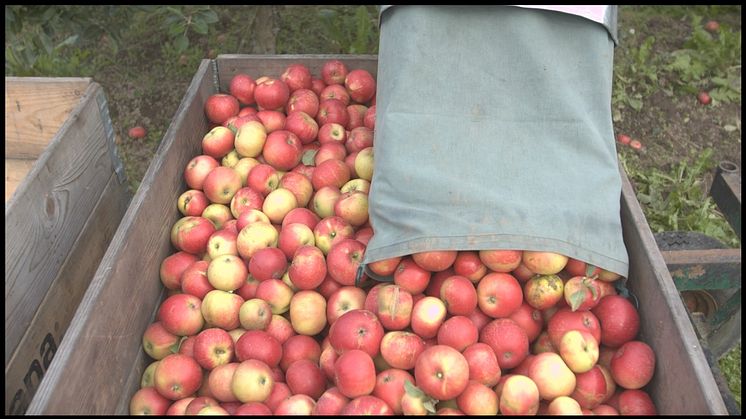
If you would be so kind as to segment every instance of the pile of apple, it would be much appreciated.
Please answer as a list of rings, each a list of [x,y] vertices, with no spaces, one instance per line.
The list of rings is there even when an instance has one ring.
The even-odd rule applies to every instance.
[[[280,77],[237,74],[232,78],[229,93],[216,93],[205,101],[205,113],[212,125],[202,140],[202,152],[184,168],[186,189],[175,204],[183,216],[172,226],[171,239],[175,251],[161,262],[160,279],[169,292],[143,336],[143,349],[153,361],[145,368],[140,387],[130,401],[131,414],[534,414],[550,413],[603,414],[649,414],[657,412],[645,388],[653,376],[656,358],[651,347],[638,339],[640,318],[636,307],[614,289],[619,275],[552,252],[511,250],[433,250],[369,263],[370,272],[393,280],[385,283],[357,275],[367,244],[374,232],[368,219],[368,193],[373,173],[376,81],[368,71],[348,68],[342,61],[328,60],[316,79],[305,65],[292,63]]]

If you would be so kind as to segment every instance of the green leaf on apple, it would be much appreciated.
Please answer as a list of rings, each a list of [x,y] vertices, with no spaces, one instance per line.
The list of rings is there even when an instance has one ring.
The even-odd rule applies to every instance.
[[[313,149],[309,149],[304,152],[302,156],[302,163],[307,166],[315,166],[315,154],[316,156],[318,150]]]
[[[596,266],[589,263],[587,263],[586,266],[585,276],[588,277],[592,277],[592,275],[594,271],[596,268]]]
[[[577,310],[578,307],[582,305],[585,300],[586,296],[586,295],[585,291],[581,289],[571,294],[569,299],[570,303],[571,309],[573,312]]]

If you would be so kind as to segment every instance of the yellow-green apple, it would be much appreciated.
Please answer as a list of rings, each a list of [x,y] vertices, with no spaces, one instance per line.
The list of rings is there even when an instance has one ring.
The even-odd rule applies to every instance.
[[[541,311],[531,306],[526,302],[524,301],[521,306],[508,317],[520,325],[526,332],[529,342],[533,342],[537,338],[544,328],[544,322]]]
[[[264,212],[273,224],[281,225],[282,221],[289,211],[298,207],[297,200],[294,194],[290,190],[280,187],[277,188],[266,195],[262,207],[262,212]]]
[[[306,207],[310,201],[313,195],[313,186],[309,178],[297,172],[286,172],[279,181],[278,188],[285,189],[293,193],[296,199],[297,205],[299,207]]]
[[[214,203],[210,203],[204,210],[201,216],[211,221],[217,230],[222,229],[226,222],[230,221],[233,217],[229,206],[224,204]]]
[[[242,213],[250,209],[254,209],[261,210],[265,199],[261,193],[249,187],[241,187],[234,195],[230,203],[230,210],[234,218],[238,219]]]
[[[404,256],[400,261],[393,274],[394,283],[398,285],[411,294],[416,295],[422,293],[428,286],[432,273],[424,268],[415,263],[411,256]]]
[[[326,257],[327,268],[329,273],[335,281],[343,285],[354,285],[360,265],[364,257],[365,245],[355,239],[349,238],[344,238],[340,240],[333,240],[332,245]]]
[[[245,157],[256,158],[261,154],[267,138],[267,130],[263,124],[259,121],[249,121],[242,125],[236,132],[234,140],[234,147],[240,156]]]
[[[372,130],[376,129],[375,128],[376,114],[376,105],[374,104],[370,106],[369,106],[367,110],[363,120],[364,126]]]
[[[316,400],[320,398],[326,389],[326,379],[318,364],[306,359],[302,359],[294,362],[290,365],[285,373],[286,382],[294,394],[305,394]]]
[[[272,319],[272,314],[270,304],[259,298],[252,298],[244,302],[240,308],[239,313],[239,320],[242,328],[249,330],[265,330]]]
[[[581,330],[568,330],[562,337],[560,341],[559,351],[560,355],[568,367],[576,374],[586,372],[593,368],[597,363],[599,355],[599,344],[589,332]]]
[[[478,283],[481,278],[487,273],[487,267],[481,260],[477,252],[475,251],[459,251],[453,265],[454,274],[465,277],[473,283]]]
[[[182,275],[181,280],[181,289],[183,293],[190,294],[202,299],[210,291],[215,289],[209,282],[207,275],[207,269],[210,262],[203,260],[198,260],[187,268]]]
[[[399,331],[392,331],[386,332],[381,341],[380,346],[380,352],[383,358],[390,367],[405,370],[411,370],[415,365],[416,361],[419,356],[425,349],[425,344],[423,339],[417,335],[408,331],[403,330]]]
[[[239,255],[243,258],[248,260],[260,249],[270,247],[277,247],[277,242],[279,234],[276,228],[269,222],[257,221],[247,225],[241,229],[237,238],[237,247]]]
[[[637,340],[631,340],[620,346],[616,351],[610,362],[610,372],[616,384],[625,389],[640,389],[649,383],[654,374],[656,361],[654,351],[647,343]]]
[[[324,124],[319,127],[319,131],[317,136],[320,143],[323,144],[331,142],[335,142],[343,144],[347,141],[347,134],[345,128],[341,124],[332,122]]]
[[[208,199],[213,203],[224,204],[230,204],[231,200],[235,194],[242,186],[242,181],[240,176],[233,168],[222,166],[218,166],[210,171],[204,179],[203,190]]]
[[[307,416],[311,414],[315,405],[315,400],[311,397],[305,394],[294,394],[279,402],[272,414],[276,416],[295,415],[303,415]]]
[[[231,230],[221,229],[212,234],[208,240],[207,249],[207,253],[212,260],[225,255],[238,255],[237,244],[237,233]]]
[[[191,189],[199,190],[203,190],[204,181],[208,174],[215,168],[221,166],[217,159],[207,155],[198,155],[191,159],[186,166],[184,173],[184,177],[188,187]]]
[[[195,189],[189,189],[181,194],[177,200],[177,205],[178,209],[183,216],[200,216],[209,203],[207,198],[203,191]]]
[[[328,84],[319,94],[319,98],[320,102],[327,100],[338,100],[344,104],[346,113],[346,108],[350,103],[351,98],[349,94],[343,85],[333,84]],[[348,113],[346,121],[343,125],[347,127],[349,120],[349,115]]]
[[[354,227],[340,217],[332,215],[328,217],[321,219],[314,228],[314,232],[315,246],[319,248],[326,256],[333,246],[337,243],[343,240],[352,238],[354,234]]]
[[[220,124],[230,117],[238,114],[240,107],[239,101],[233,95],[222,93],[216,93],[209,96],[204,105],[204,112],[211,123]]]
[[[220,365],[228,364],[232,359],[234,352],[234,343],[229,333],[223,329],[217,328],[207,328],[198,333],[196,337],[193,350],[195,359],[201,367],[207,370],[211,370]]]
[[[260,282],[256,291],[256,297],[267,301],[270,305],[273,314],[283,314],[289,310],[290,301],[294,293],[293,290],[280,279],[269,279]]]
[[[320,294],[313,290],[300,290],[293,295],[290,302],[289,310],[290,320],[293,327],[297,334],[312,336],[316,335],[322,331],[327,324],[326,313],[326,299]]]
[[[367,195],[369,192],[371,183],[367,180],[358,178],[356,179],[352,179],[346,183],[340,188],[340,192],[344,193],[351,192],[361,192]]]
[[[267,399],[263,402],[271,411],[275,411],[282,401],[293,395],[286,383],[276,381],[271,392]]]
[[[192,264],[198,260],[196,255],[182,251],[179,251],[166,257],[161,263],[159,273],[161,281],[166,288],[176,290],[181,288],[181,279],[183,274]]]
[[[248,209],[240,214],[236,221],[236,228],[239,233],[245,227],[254,222],[261,221],[266,223],[271,224],[269,218],[259,209]]]
[[[481,279],[477,285],[478,306],[487,315],[494,318],[502,318],[507,317],[519,308],[523,301],[523,291],[521,286],[517,279],[508,273],[494,272],[490,272]]]
[[[594,278],[585,276],[576,276],[568,279],[564,284],[564,299],[568,306],[574,311],[590,310],[597,305],[601,298],[601,290],[598,285],[599,281]]]
[[[391,408],[394,414],[402,414],[402,397],[405,393],[405,383],[408,382],[413,385],[415,381],[414,377],[406,370],[393,368],[389,368],[379,373],[376,378],[376,384],[374,389],[372,395],[386,402]]]
[[[288,265],[287,259],[283,251],[275,247],[268,247],[257,250],[250,259],[248,268],[251,275],[260,282],[272,278],[280,280],[287,269]]]
[[[544,310],[554,306],[564,297],[564,284],[561,278],[556,275],[534,275],[523,284],[523,292],[525,301],[531,306],[539,310]]]
[[[289,112],[286,118],[284,129],[295,136],[301,144],[308,144],[313,142],[317,137],[319,129],[318,123],[316,121],[312,116],[305,112],[296,110]],[[316,110],[318,110],[318,105],[316,105]]]
[[[328,142],[321,145],[316,151],[313,162],[315,166],[319,166],[323,162],[330,159],[343,161],[347,156],[347,151],[345,147],[342,143],[334,142]]]
[[[242,182],[242,187],[248,186],[247,180],[249,172],[252,168],[260,163],[257,159],[250,157],[242,157],[236,164],[233,168],[240,175]]]
[[[171,230],[171,241],[175,248],[193,254],[198,255],[205,252],[210,237],[216,230],[214,224],[206,218],[199,216],[187,216],[179,219],[173,226]]]
[[[272,191],[278,188],[280,179],[280,173],[272,166],[265,163],[260,163],[251,169],[248,174],[247,181],[247,185],[251,188],[259,192],[265,197]]]
[[[225,291],[234,291],[241,287],[245,282],[248,275],[248,268],[243,260],[238,256],[230,254],[226,254],[218,257],[210,262],[208,266],[207,273],[208,280],[215,289]]]
[[[256,86],[254,90],[254,98],[257,104],[261,109],[272,110],[276,110],[284,107],[289,98],[290,92],[288,85],[280,79],[269,77],[262,80],[257,78],[256,82]]]
[[[469,381],[469,366],[463,355],[458,351],[449,346],[435,344],[421,353],[416,362],[414,373],[417,386],[428,395],[439,400],[447,400],[455,398],[464,391]]]
[[[236,358],[239,362],[250,359],[256,359],[261,361],[266,364],[270,369],[278,366],[283,355],[283,348],[279,341],[267,332],[263,330],[247,330],[241,336],[235,344],[235,350]]]
[[[323,64],[320,72],[321,78],[326,85],[338,84],[342,85],[349,71],[345,63],[336,59],[328,60]]]
[[[169,408],[173,402],[172,400],[163,396],[153,387],[145,387],[137,390],[130,400],[129,409],[129,413],[132,415],[165,415]]]
[[[155,360],[159,360],[170,354],[178,352],[181,338],[177,335],[168,331],[160,321],[155,321],[148,326],[144,332],[142,341],[144,352]]]
[[[466,347],[462,352],[469,366],[469,374],[470,380],[474,380],[483,384],[489,387],[495,386],[501,378],[501,370],[495,352],[487,343],[477,342]]]
[[[271,369],[266,363],[256,359],[248,359],[241,362],[235,371],[232,379],[231,388],[233,393],[239,401],[244,403],[251,402],[262,402],[266,400],[271,392],[274,382]]]
[[[540,399],[539,391],[535,382],[525,375],[516,374],[512,374],[505,379],[501,386],[499,393],[499,410],[502,415],[534,415],[538,412]]]
[[[384,277],[388,277],[393,275],[396,269],[401,261],[402,257],[398,256],[394,257],[371,262],[366,265],[368,269],[375,274]]]
[[[343,408],[350,400],[335,386],[331,386],[325,390],[321,396],[317,400],[311,414],[314,415],[339,415]]]
[[[522,261],[528,269],[537,274],[546,275],[556,274],[563,270],[567,263],[568,257],[559,253],[544,251],[533,251],[525,250],[523,253]]]
[[[273,313],[272,318],[269,323],[265,329],[265,331],[271,335],[276,339],[282,344],[283,344],[292,336],[296,335],[289,320],[281,315],[278,315]]]
[[[590,332],[597,342],[601,342],[601,329],[599,320],[591,311],[577,311],[573,312],[569,307],[564,307],[557,310],[552,316],[547,323],[547,329],[552,345],[559,350],[561,337],[569,330],[584,330]]]
[[[251,121],[256,121],[260,122],[260,120],[255,114],[245,115],[240,115],[241,110],[238,115],[234,116],[223,122],[222,126],[226,127],[232,131],[234,135],[234,146],[235,144],[235,136],[239,128],[245,124]],[[234,147],[235,154],[240,158],[242,157]],[[254,110],[255,113],[257,111],[252,108],[247,108]]]
[[[270,110],[265,109],[258,111],[256,115],[265,127],[268,134],[278,130],[284,129],[286,118],[286,116],[284,112],[277,110]]]
[[[300,223],[291,223],[282,227],[279,233],[278,240],[278,248],[286,259],[292,259],[296,251],[303,246],[314,246],[315,242],[313,231],[307,225]]]
[[[494,390],[483,384],[474,380],[470,380],[464,390],[456,399],[459,408],[465,415],[496,415],[498,411],[499,403],[498,397]]]
[[[244,73],[239,73],[232,77],[229,86],[229,93],[233,96],[243,105],[251,105],[255,103],[254,96],[254,90],[256,86],[255,80],[250,76]]]
[[[414,303],[411,294],[396,284],[386,284],[380,288],[376,297],[377,304],[374,311],[385,330],[389,331],[406,329],[410,325]]]
[[[576,385],[574,391],[570,396],[577,401],[581,408],[588,409],[594,409],[602,403],[607,397],[608,389],[606,377],[604,370],[606,368],[600,365],[596,365],[588,371],[576,374]],[[615,389],[615,385],[612,379],[611,384]]]
[[[659,415],[650,395],[646,391],[639,389],[627,389],[621,391],[618,396],[618,411],[620,415],[627,415],[648,416]]]
[[[547,413],[550,415],[582,415],[583,413],[581,407],[577,401],[567,396],[559,396],[549,402]]]
[[[356,69],[349,71],[345,78],[344,84],[352,100],[358,103],[367,103],[372,99],[376,92],[376,82],[371,73],[363,69]]]
[[[452,347],[460,352],[462,352],[469,346],[477,342],[479,337],[479,333],[476,327],[468,317],[459,315],[453,315],[444,321],[437,333],[437,344],[444,345]]]
[[[523,252],[519,250],[488,249],[479,251],[479,259],[491,270],[497,272],[507,273],[512,271],[518,267],[522,259]]]
[[[340,316],[331,326],[328,334],[330,343],[339,354],[352,349],[359,349],[364,351],[374,358],[380,352],[380,344],[384,334],[384,329],[376,315],[372,312],[364,309],[355,309],[347,312]]]
[[[351,130],[358,127],[364,127],[364,117],[367,111],[368,107],[364,105],[357,103],[359,104],[351,104],[347,106],[347,111],[349,116],[348,127]]]
[[[202,301],[195,296],[188,294],[175,294],[165,299],[161,304],[158,311],[158,319],[166,330],[178,336],[189,336],[198,333],[204,327],[204,319],[201,313],[201,307]]]
[[[203,373],[199,364],[191,357],[179,354],[170,354],[159,361],[159,363],[154,373],[154,388],[163,396],[171,400],[177,400],[192,395],[198,390],[202,383],[203,379]]]
[[[327,264],[322,251],[314,245],[301,245],[295,251],[292,257],[292,260],[287,269],[288,276],[293,285],[300,290],[309,290],[314,289],[320,285],[324,280],[327,274]]]
[[[376,372],[373,360],[368,352],[357,349],[351,349],[340,354],[335,363],[335,377],[334,382],[342,394],[351,399],[357,397],[371,394],[375,388],[376,382]]]
[[[221,159],[234,149],[234,133],[228,128],[221,125],[213,128],[206,134],[203,136],[201,144],[203,153],[217,159]]]
[[[311,180],[315,190],[318,190],[325,186],[333,186],[338,189],[340,188],[351,179],[350,169],[346,165],[343,160],[330,159],[322,162],[315,167]]]
[[[342,218],[355,228],[360,227],[368,221],[368,196],[366,193],[358,191],[350,191],[341,194],[335,203],[334,208],[334,214]]]
[[[327,320],[330,325],[334,323],[340,316],[349,311],[364,308],[364,303],[366,296],[366,294],[364,290],[358,287],[352,286],[342,286],[334,291],[327,299],[327,310],[326,314]]]
[[[567,366],[562,359],[560,355],[552,352],[546,352],[536,355],[529,369],[529,376],[536,384],[539,390],[540,397],[544,400],[550,401],[560,396],[568,396],[572,394],[576,385],[576,379],[575,375]]]
[[[288,117],[295,112],[302,112],[311,118],[316,118],[315,117],[318,112],[319,106],[319,97],[311,88],[302,88],[296,90],[291,93],[286,106]],[[286,120],[286,129],[290,130],[288,122]],[[314,133],[314,138],[307,142],[310,142],[316,139],[316,135]],[[318,131],[318,125],[314,119],[315,126]]]
[[[239,315],[240,308],[244,301],[240,295],[217,289],[207,293],[202,300],[201,311],[206,323],[212,327],[218,327],[227,330],[231,330],[240,326]]]
[[[306,335],[294,334],[288,338],[282,346],[283,350],[282,358],[279,365],[282,370],[285,371],[295,362],[302,359],[306,359],[318,364],[319,362],[322,351],[319,343],[314,337]]]
[[[472,282],[465,277],[458,275],[452,275],[443,282],[440,289],[440,298],[443,300],[450,315],[457,315],[466,316],[475,310],[478,304],[478,298],[476,289]]]
[[[233,414],[236,415],[244,415],[267,416],[272,416],[272,411],[265,403],[259,402],[248,402],[240,405]]]
[[[430,296],[426,296],[414,304],[411,319],[411,327],[412,331],[424,339],[435,338],[439,329],[445,320],[447,314],[447,310],[444,302],[439,298]]]
[[[345,144],[345,146],[349,154],[360,152],[366,148],[373,147],[374,135],[373,131],[363,126],[358,126],[360,127],[350,129]],[[359,176],[364,178],[363,176]]]
[[[596,306],[591,311],[597,318],[600,324],[601,333],[600,336],[600,344],[613,348],[617,348],[636,337],[639,331],[640,321],[639,313],[633,304],[625,297],[618,295],[609,295],[602,298]]]
[[[140,385],[141,388],[148,387],[154,387],[154,372],[157,365],[159,361],[155,360],[149,364],[145,369],[141,378]]]
[[[510,318],[499,318],[493,320],[482,328],[480,332],[479,342],[486,343],[492,348],[496,355],[501,368],[506,369],[510,369],[515,367],[523,361],[529,353],[529,341],[526,333],[521,326]]]
[[[233,168],[238,162],[241,158],[237,151],[233,147],[226,155],[222,157],[221,161],[221,165],[224,166]],[[230,132],[234,135],[232,131]]]
[[[302,144],[297,135],[290,131],[283,129],[271,132],[267,137],[262,151],[262,155],[266,162],[276,169],[282,171],[287,171],[293,168],[301,161],[302,153]]]
[[[309,203],[309,207],[316,215],[322,219],[335,215],[334,208],[336,202],[342,194],[340,189],[335,186],[328,185],[316,190]]]

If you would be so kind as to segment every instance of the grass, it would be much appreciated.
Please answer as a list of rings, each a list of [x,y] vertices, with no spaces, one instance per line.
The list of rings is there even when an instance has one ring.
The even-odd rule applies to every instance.
[[[6,6],[5,76],[90,76],[104,87],[131,190],[136,190],[201,60],[225,53],[322,54],[377,53],[377,8],[373,6]],[[741,243],[707,193],[717,162],[726,159],[741,165],[741,17],[741,5],[712,5],[708,6],[619,6],[619,45],[615,50],[612,114],[616,133],[627,133],[645,144],[641,153],[618,144],[619,157],[632,182],[652,231],[687,230],[706,233],[735,248]],[[720,360],[720,366],[740,407],[740,345]],[[127,128],[138,124],[148,128],[148,135],[140,141],[127,138]],[[707,107],[697,104],[695,94],[702,90],[709,91],[714,103]],[[721,23],[719,33],[706,32],[702,25],[712,18]]]

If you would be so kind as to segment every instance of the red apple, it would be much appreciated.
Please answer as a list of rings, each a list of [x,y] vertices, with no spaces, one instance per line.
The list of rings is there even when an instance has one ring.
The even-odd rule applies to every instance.
[[[318,112],[319,106],[319,97],[313,90],[301,88],[296,90],[291,93],[286,108],[288,116],[295,112],[302,112],[311,118],[315,118]],[[318,124],[314,121],[317,129],[318,129]]]
[[[372,395],[365,395],[353,399],[346,405],[344,407],[340,413],[340,415],[349,415],[353,416],[372,415],[378,416],[389,415],[393,415],[393,412],[390,406],[384,401]]]
[[[234,133],[229,128],[222,126],[217,126],[204,135],[202,141],[202,147],[203,153],[217,159],[221,159],[234,149]]]
[[[444,345],[452,347],[460,352],[462,352],[469,346],[477,342],[479,337],[479,332],[471,320],[467,317],[460,315],[454,315],[446,320],[439,329],[437,335],[437,344]]]
[[[275,131],[284,129],[286,121],[286,115],[284,112],[277,110],[269,110],[265,109],[259,111],[256,115],[259,119],[264,127],[265,127],[268,134]]]
[[[467,278],[473,283],[477,283],[487,272],[487,267],[481,260],[478,253],[475,251],[459,251],[453,265],[454,273]]]
[[[504,415],[536,415],[539,409],[540,397],[539,390],[535,382],[527,376],[521,375],[511,375],[505,380],[499,393],[499,411]]]
[[[161,359],[154,373],[154,387],[161,395],[171,400],[178,400],[194,394],[202,384],[203,376],[202,370],[199,364],[191,357],[179,354],[172,354]]]
[[[283,344],[283,355],[280,364],[280,368],[286,372],[290,365],[299,360],[304,359],[309,360],[317,364],[319,363],[322,351],[319,343],[314,337],[298,334],[294,334],[287,339]]]
[[[513,320],[521,326],[526,332],[529,342],[534,342],[544,328],[544,321],[541,312],[537,309],[525,302],[508,317]]]
[[[402,330],[410,325],[413,306],[413,302],[412,295],[408,292],[395,284],[386,284],[380,288],[376,297],[377,303],[373,311],[379,319],[385,330]]]
[[[353,398],[371,394],[375,388],[376,382],[376,373],[374,364],[370,354],[362,350],[356,349],[349,349],[339,355],[335,363],[335,378],[334,382],[342,394],[349,398]]]
[[[180,195],[177,201],[177,206],[182,215],[187,216],[200,216],[204,210],[209,205],[209,201],[203,191],[195,189],[189,189]]]
[[[492,271],[506,273],[510,272],[517,268],[520,263],[521,263],[523,252],[519,250],[488,249],[479,251],[480,260]]]
[[[610,295],[602,298],[596,306],[591,311],[597,318],[600,324],[600,344],[613,348],[617,348],[636,337],[639,331],[640,321],[639,313],[632,303],[627,299],[618,295]]]
[[[601,331],[600,330],[600,324],[596,316],[589,311],[578,311],[574,312],[568,307],[564,307],[559,309],[549,320],[547,324],[547,329],[552,344],[555,348],[559,348],[562,336],[569,330],[585,330],[590,332],[597,342],[600,342]]]
[[[325,160],[315,167],[311,180],[315,190],[318,190],[325,186],[333,186],[337,188],[340,188],[351,179],[351,175],[350,170],[342,160],[332,159],[328,160]]]
[[[312,231],[321,219],[320,217],[311,210],[307,208],[300,207],[294,209],[289,212],[283,220],[282,228],[285,228],[288,224],[298,223],[302,224],[306,226]],[[289,173],[282,178],[287,177]]]
[[[445,345],[434,345],[421,353],[416,362],[414,373],[417,386],[428,395],[439,400],[447,400],[455,398],[463,392],[469,383],[469,366],[463,355],[457,350]]]
[[[158,392],[155,387],[145,387],[137,390],[130,400],[129,409],[130,415],[165,415],[169,409],[173,402],[173,401],[165,397]]]
[[[330,343],[339,354],[354,349],[359,349],[369,354],[371,358],[376,356],[380,350],[380,344],[384,334],[384,329],[377,317],[373,312],[363,309],[355,309],[347,312],[339,317],[331,326],[328,334]]]
[[[649,345],[644,342],[636,340],[632,340],[625,343],[616,351],[610,362],[610,371],[613,378],[617,384],[625,389],[640,389],[649,383],[654,374],[656,361],[654,351]]]
[[[198,260],[196,255],[182,251],[179,251],[166,257],[161,263],[159,272],[161,281],[167,289],[181,289],[181,279],[183,274],[192,264]]]
[[[208,97],[205,103],[204,109],[206,115],[211,122],[217,124],[221,124],[230,117],[238,114],[240,107],[239,101],[233,96],[229,94],[217,93]]]
[[[394,414],[402,414],[402,409],[401,403],[402,397],[405,393],[405,382],[409,382],[413,385],[415,381],[414,377],[408,372],[402,369],[391,368],[378,373],[376,380],[376,385],[373,391],[372,395],[386,402],[391,408]]]
[[[247,74],[240,73],[233,76],[229,85],[229,90],[230,94],[237,98],[240,104],[247,105],[251,105],[255,103],[254,96],[254,90],[256,86],[255,80]]]
[[[268,78],[261,80],[257,79],[257,84],[254,90],[254,98],[258,106],[265,110],[277,110],[283,108],[289,99],[290,94],[290,90],[287,84],[280,79]]]
[[[178,351],[181,338],[177,335],[170,332],[166,329],[160,321],[155,321],[148,326],[143,334],[142,342],[144,351],[152,358],[156,360],[162,359],[168,355]]]
[[[413,332],[425,339],[435,338],[439,329],[445,320],[447,313],[446,305],[438,297],[426,296],[415,303],[412,311],[411,326]]]
[[[295,63],[289,65],[281,75],[280,79],[287,84],[288,89],[293,92],[299,89],[310,89],[312,86],[312,78],[311,73],[307,66],[299,63]]]
[[[326,99],[320,98],[319,110],[316,116],[316,121],[320,127],[328,123],[336,123],[344,127],[347,127],[349,120],[349,116],[346,108],[347,104],[343,101],[339,99]]]
[[[711,103],[712,99],[708,92],[704,91],[700,91],[697,96],[697,100],[703,105],[707,105]]]
[[[352,100],[359,103],[367,103],[372,99],[376,92],[376,82],[374,78],[367,70],[359,69],[354,69],[347,74],[344,83],[345,87],[349,93]]]
[[[501,375],[501,371],[498,359],[492,347],[485,343],[481,342],[476,342],[466,347],[462,352],[469,366],[469,379],[474,380],[490,387],[494,387],[500,379]]]
[[[564,298],[566,303],[570,306],[571,310],[576,311],[590,310],[597,305],[601,298],[601,291],[598,285],[599,281],[591,277],[587,277],[583,275],[573,277],[567,280],[564,285]]]
[[[333,59],[325,62],[322,66],[320,74],[321,74],[321,78],[325,84],[329,85],[334,84],[344,84],[345,77],[346,77],[349,71],[347,67],[343,62],[339,60]]]
[[[211,259],[215,259],[225,255],[238,255],[237,244],[237,235],[238,237],[237,229],[228,229],[224,228],[217,231],[211,235],[207,245],[207,254]]]
[[[232,338],[225,330],[218,328],[208,328],[198,333],[194,345],[194,358],[203,369],[212,370],[218,366],[227,364],[231,361],[234,351],[234,346]]]
[[[376,107],[377,106],[373,105],[369,107],[368,108],[364,116],[363,123],[364,121],[364,126],[372,130],[376,129],[375,128],[376,114]]]
[[[431,271],[421,267],[413,260],[412,256],[407,256],[402,258],[394,273],[394,283],[400,286],[411,294],[414,295],[419,294],[427,289],[431,276]]]
[[[339,242],[343,240],[352,238],[354,234],[354,229],[350,224],[340,217],[336,216],[329,216],[320,220],[313,230],[314,234],[315,246],[319,248],[326,256],[329,253],[332,247]]]
[[[350,238],[346,238],[333,243],[326,257],[329,273],[335,281],[343,285],[354,285],[357,277],[358,270],[363,259],[366,246],[358,241]]]
[[[292,396],[292,393],[287,384],[283,382],[279,382],[275,381],[275,383],[268,397],[263,403],[273,412],[279,407],[282,402]]]
[[[322,283],[327,274],[327,264],[322,251],[318,247],[311,245],[303,245],[298,247],[293,255],[292,260],[288,268],[289,279],[298,290],[309,290],[314,289]]]
[[[403,370],[411,370],[415,365],[416,361],[419,356],[425,349],[425,344],[423,339],[419,336],[411,332],[402,330],[403,331],[389,331],[383,337],[380,343],[380,353],[388,365],[393,368],[397,368]]]
[[[520,307],[523,301],[523,292],[520,284],[515,277],[507,273],[491,272],[484,276],[477,285],[478,305],[481,310],[486,314],[494,318],[501,318],[509,316]]]
[[[493,350],[497,356],[500,367],[504,369],[509,369],[513,368],[522,362],[529,353],[529,343],[527,334],[516,322],[508,318],[500,318],[492,321],[483,327],[480,333],[479,342],[488,344]]]
[[[230,203],[231,212],[234,218],[238,219],[242,213],[250,209],[256,209],[261,210],[264,202],[264,196],[258,191],[250,187],[242,187],[235,193]]]
[[[499,403],[498,397],[495,391],[489,387],[476,381],[470,380],[463,392],[456,398],[457,405],[462,412],[467,415],[496,415],[498,411]]]
[[[203,187],[204,192],[208,199],[213,203],[226,204],[230,204],[233,197],[238,190],[242,188],[242,181],[240,175],[233,168],[222,166],[218,166],[210,171],[204,180]]]
[[[335,385],[326,389],[316,402],[311,414],[314,415],[339,415],[344,407],[347,405],[350,400],[343,394],[339,390]]]
[[[440,297],[446,305],[449,314],[456,316],[457,315],[466,316],[475,310],[478,304],[478,298],[476,289],[470,280],[465,277],[458,275],[453,275],[446,279],[441,286],[440,291]]]
[[[367,148],[373,147],[374,135],[373,131],[361,125],[360,127],[354,128],[349,131],[345,145],[347,150],[350,154],[361,151]],[[447,253],[446,257],[451,257]]]
[[[293,394],[305,394],[316,400],[320,398],[326,389],[326,380],[318,364],[306,359],[293,362],[288,368],[285,375],[287,383]]]
[[[302,143],[298,136],[292,132],[284,129],[271,132],[267,137],[262,151],[262,155],[267,163],[277,170],[287,171],[293,168],[301,161],[302,151]]]
[[[346,89],[342,85],[336,84],[329,84],[320,92],[319,97],[320,101],[328,100],[333,99],[340,100],[347,107],[350,103],[351,98],[349,94]]]
[[[330,143],[338,143],[344,145],[347,139],[347,133],[344,126],[338,123],[329,122],[324,124],[319,127],[318,136],[318,140],[321,144]]]
[[[558,354],[551,352],[546,352],[536,355],[529,369],[529,377],[534,381],[538,388],[540,396],[544,400],[550,401],[560,396],[569,396],[574,391],[576,384],[576,379],[575,375],[566,365],[562,359]]]
[[[287,340],[296,335],[289,320],[281,315],[275,314],[273,313],[272,317],[268,325],[264,330],[271,335],[276,339],[283,345]],[[285,352],[283,350],[283,355]]]
[[[178,336],[189,336],[197,334],[204,327],[204,318],[202,317],[201,308],[202,301],[198,298],[189,294],[175,294],[165,299],[160,305],[157,318],[166,330]]]
[[[247,415],[268,416],[272,415],[272,411],[265,403],[259,402],[248,402],[240,405],[232,415]]]
[[[189,188],[197,190],[202,190],[203,188],[204,181],[208,174],[215,168],[220,166],[220,163],[213,157],[206,155],[198,155],[191,159],[185,168],[184,175],[185,180]]]
[[[327,300],[327,320],[331,326],[340,316],[349,311],[357,309],[363,309],[366,296],[365,290],[354,286],[343,286],[333,291]]]
[[[650,416],[658,414],[657,410],[652,399],[648,393],[642,390],[636,389],[622,390],[618,397],[619,413],[621,415],[629,415]]]
[[[283,348],[279,341],[267,332],[263,330],[248,330],[241,335],[235,345],[235,352],[238,362],[250,359],[256,359],[261,361],[270,368],[278,366],[283,355]]]
[[[260,282],[256,290],[256,297],[263,299],[269,303],[273,314],[285,314],[289,309],[290,302],[295,291],[281,279],[268,279]]]
[[[603,371],[604,367],[600,365],[596,365],[588,371],[576,374],[576,385],[574,391],[570,396],[578,402],[581,408],[590,409],[594,409],[600,405],[607,397],[607,382]]]
[[[258,281],[263,281],[272,278],[277,279],[281,279],[283,274],[286,272],[288,265],[286,257],[281,249],[274,247],[267,247],[256,251],[250,259],[248,269],[249,273]]]

